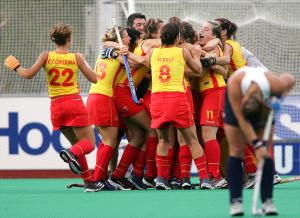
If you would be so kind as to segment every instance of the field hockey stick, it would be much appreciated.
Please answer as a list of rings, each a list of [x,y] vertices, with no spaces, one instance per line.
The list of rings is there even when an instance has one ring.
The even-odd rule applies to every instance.
[[[76,187],[83,188],[84,186],[84,184],[72,183],[73,184],[69,184],[68,183],[67,188],[71,188]]]
[[[129,66],[128,59],[127,55],[123,55],[124,63],[128,80],[129,85],[131,93],[132,98],[135,103],[138,104],[142,104],[143,102],[143,100],[142,99],[138,100],[135,87],[133,81],[131,71]],[[118,40],[118,42],[121,49],[123,46],[122,40],[120,34],[117,24],[116,18],[112,18],[113,23]]]
[[[287,179],[283,179],[277,184],[282,184],[298,181],[300,181],[300,176],[294,176],[296,177],[285,178]]]
[[[258,199],[260,190],[261,182],[263,174],[263,170],[265,161],[265,157],[263,157],[262,160],[259,161],[257,168],[255,179],[255,183],[253,192],[252,209],[252,214],[255,216],[260,216],[262,215],[262,211],[257,208]],[[280,106],[280,101],[281,103],[283,99],[282,98],[278,98],[273,101],[271,101],[271,109],[269,113],[267,121],[265,127],[263,135],[263,141],[267,143],[270,137],[272,127],[272,123],[274,118],[275,110],[279,110]]]

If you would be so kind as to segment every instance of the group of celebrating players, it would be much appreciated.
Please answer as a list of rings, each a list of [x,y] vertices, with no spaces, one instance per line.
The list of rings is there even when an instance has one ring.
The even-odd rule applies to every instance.
[[[160,19],[147,19],[143,14],[135,13],[128,17],[127,28],[117,27],[124,47],[120,48],[115,27],[106,31],[102,37],[103,50],[96,61],[94,71],[90,67],[81,53],[68,53],[72,40],[72,30],[68,24],[56,24],[51,31],[51,39],[57,46],[55,50],[42,52],[34,65],[27,69],[22,67],[16,57],[10,56],[4,61],[8,68],[17,72],[23,77],[30,79],[43,67],[45,71],[51,103],[51,119],[54,130],[60,130],[73,146],[61,151],[60,156],[70,167],[73,172],[80,175],[84,182],[85,192],[93,192],[101,190],[125,190],[155,188],[159,190],[184,189],[193,189],[190,179],[191,164],[194,160],[200,181],[199,189],[209,189],[230,188],[232,205],[231,215],[242,215],[240,189],[253,187],[256,169],[255,150],[260,148],[261,141],[257,135],[244,136],[238,152],[230,147],[231,143],[236,143],[232,137],[234,130],[227,125],[239,126],[243,121],[235,107],[226,107],[234,101],[226,88],[230,80],[240,82],[232,76],[252,71],[269,72],[247,49],[241,47],[236,38],[237,26],[232,22],[224,18],[218,18],[213,21],[204,22],[200,30],[196,31],[190,23],[181,20],[177,17],[171,17],[166,24]],[[242,95],[246,96],[248,88],[253,93],[266,87],[271,87],[269,93],[279,95],[289,90],[295,82],[290,74],[283,78],[289,83],[277,92],[272,90],[272,85],[267,86],[268,79],[256,81],[253,77],[248,85],[241,78]],[[93,126],[97,129],[102,139],[98,147],[96,158],[96,165],[92,175],[85,156],[94,150],[95,140]],[[132,100],[129,80],[125,71],[123,54],[128,56],[134,86],[138,89],[138,96],[142,99],[138,105]],[[80,70],[92,84],[85,105],[79,91],[77,75]],[[113,163],[116,159],[119,143],[124,133],[129,141],[116,167]],[[237,171],[244,171],[236,182],[232,177],[232,168],[238,165],[242,166]],[[273,180],[274,168],[272,159],[270,158],[272,183],[280,183],[280,177],[276,174]],[[253,114],[253,103],[249,106],[244,99],[239,105],[248,105],[247,110],[243,110],[243,114]],[[264,196],[263,203],[273,198],[270,191]],[[132,167],[127,179],[125,173]],[[252,88],[251,81],[259,85]],[[269,214],[277,212],[272,204],[273,208]],[[228,159],[228,171],[225,163]],[[229,111],[233,116],[228,118]],[[229,158],[227,139],[229,142]],[[233,96],[239,91],[235,90]],[[239,133],[235,132],[237,139]]]

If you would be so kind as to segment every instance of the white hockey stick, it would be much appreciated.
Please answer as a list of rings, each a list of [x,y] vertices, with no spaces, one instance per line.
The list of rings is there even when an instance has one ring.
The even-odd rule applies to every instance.
[[[257,169],[253,194],[252,209],[252,214],[255,216],[259,216],[263,215],[261,209],[260,211],[257,207],[259,194],[260,192],[260,188],[263,172],[264,165],[265,161],[265,156],[258,164]],[[275,110],[278,110],[280,107],[280,103],[284,100],[281,98],[277,98],[272,102],[271,103],[271,109],[269,113],[267,121],[265,127],[263,135],[263,140],[264,142],[268,142],[270,137],[272,127],[272,123],[274,118]]]

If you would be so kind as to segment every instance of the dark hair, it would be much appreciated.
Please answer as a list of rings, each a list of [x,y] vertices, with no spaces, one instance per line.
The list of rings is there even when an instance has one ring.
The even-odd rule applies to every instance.
[[[140,18],[145,20],[146,22],[146,16],[140,13],[132,13],[134,14],[130,14],[127,19],[127,27],[133,27],[134,21],[136,18]]]
[[[252,96],[251,95],[243,105],[243,113],[244,117],[252,123],[256,123],[254,124],[259,128],[263,127],[266,121],[266,114],[268,114],[269,110],[269,109],[262,100],[260,100],[256,97]]]
[[[152,34],[156,34],[158,31],[160,24],[164,23],[163,22],[162,20],[158,18],[156,19],[151,18],[147,20],[144,27],[144,39],[149,39],[153,38],[152,35]]]
[[[179,34],[179,28],[176,24],[172,23],[168,23],[162,28],[161,32],[161,36],[160,36],[162,43],[162,45],[170,45],[175,43],[177,38]]]
[[[137,44],[137,41],[140,37],[141,33],[135,29],[133,28],[126,28],[126,30],[130,38],[130,42],[129,49],[131,51],[133,51]]]
[[[222,36],[222,32],[221,34],[222,29],[221,28],[218,24],[219,23],[217,23],[213,21],[206,21],[212,25],[212,34],[218,38],[219,38],[222,44],[222,49],[223,51],[224,40]]]
[[[186,22],[182,22],[180,25],[180,37],[182,41],[189,43],[194,44],[196,40],[195,39],[196,32],[195,31],[193,27],[190,23]]]
[[[55,43],[57,45],[62,46],[60,45],[65,45],[70,39],[72,34],[72,30],[70,26],[67,24],[59,23],[55,25],[54,25],[51,30],[50,35],[51,41]]]
[[[218,18],[214,20],[220,22],[220,26],[222,30],[227,30],[227,36],[230,40],[231,38],[231,36],[234,40],[238,39],[236,37],[236,33],[238,29],[237,25],[236,24],[232,22],[227,19],[223,18]]]
[[[178,25],[179,28],[181,24],[181,19],[179,17],[175,16],[169,18],[169,23],[174,23]]]

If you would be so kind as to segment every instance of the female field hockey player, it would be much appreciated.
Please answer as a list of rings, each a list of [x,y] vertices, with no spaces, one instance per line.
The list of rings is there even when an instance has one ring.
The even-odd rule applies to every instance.
[[[157,129],[159,141],[157,149],[156,160],[158,175],[155,189],[166,190],[171,190],[168,180],[171,168],[168,156],[169,141],[168,132],[171,124],[181,131],[187,143],[190,147],[193,158],[197,167],[198,173],[202,170],[202,165],[206,165],[206,161],[203,150],[199,143],[197,136],[191,109],[187,101],[186,94],[186,89],[184,79],[184,70],[185,62],[195,73],[202,74],[202,69],[200,61],[199,63],[201,50],[200,46],[196,46],[193,52],[193,57],[186,49],[178,48],[177,46],[179,39],[179,27],[173,23],[168,23],[161,29],[161,37],[162,47],[153,49],[144,57],[129,53],[128,57],[134,61],[145,65],[151,67],[152,81],[152,89],[150,109],[152,118],[151,127]]]
[[[247,65],[247,62],[244,57],[242,51],[241,47],[236,37],[237,32],[238,28],[236,24],[224,18],[218,18],[214,20],[221,26],[222,33],[222,37],[225,43],[224,48],[224,53],[223,57],[218,57],[216,63],[221,64],[225,64],[229,66],[228,71],[228,77],[236,70],[241,68]],[[247,174],[246,179],[244,185],[245,188],[249,188],[253,187],[256,169],[256,161],[253,153],[250,146],[246,146],[245,155],[243,159],[245,170]],[[223,143],[221,146],[226,147],[228,146],[227,142],[225,138],[224,130],[223,128],[218,130],[218,140]],[[222,155],[223,155],[222,159],[227,160],[227,155],[223,151]],[[223,161],[226,163],[228,161]],[[224,147],[222,150],[224,151]]]
[[[244,155],[246,144],[254,144],[256,157],[258,162],[265,158],[263,170],[263,174],[261,184],[261,190],[262,212],[266,215],[278,215],[277,210],[272,201],[273,193],[273,186],[274,164],[267,151],[267,142],[262,141],[262,137],[266,119],[269,116],[263,112],[268,110],[267,102],[274,96],[279,96],[286,95],[295,84],[295,80],[294,76],[288,73],[282,73],[279,77],[263,68],[244,67],[235,72],[229,79],[225,99],[225,107],[224,126],[226,135],[229,145],[229,156],[227,174],[230,196],[230,204],[231,202],[230,213],[233,216],[239,216],[244,214],[242,203],[243,176],[242,159]],[[268,145],[272,144],[272,134],[270,134]]]
[[[81,53],[68,53],[72,43],[72,31],[70,26],[66,24],[56,24],[51,31],[51,41],[57,45],[55,51],[45,51],[41,53],[35,63],[28,69],[21,66],[17,58],[13,56],[9,56],[5,61],[6,66],[11,70],[15,70],[19,75],[27,79],[31,79],[39,72],[41,68],[44,68],[48,87],[48,92],[51,99],[51,119],[54,130],[60,130],[73,146],[69,149],[60,151],[60,157],[69,164],[71,170],[76,174],[80,174],[85,184],[85,192],[97,191],[103,188],[103,184],[93,182],[90,174],[85,156],[94,150],[95,138],[86,108],[80,95],[78,84],[78,74],[79,69],[89,81],[95,83],[97,82],[97,75],[90,67]]]
[[[181,187],[184,189],[191,189],[190,176],[191,167],[192,161],[192,156],[189,147],[180,131],[177,130],[178,140],[180,146],[179,149],[179,157],[180,171]],[[197,38],[196,33],[193,27],[190,23],[186,22],[181,22],[180,26],[180,40],[179,47],[187,49],[191,54],[194,48],[193,44],[195,44]],[[195,76],[199,76],[201,75],[190,74],[190,76],[186,73],[191,71],[187,66],[185,69],[186,96],[194,117],[195,119],[195,111],[192,94],[191,89],[191,79]],[[212,184],[210,180],[208,175],[207,166],[203,166],[203,169],[200,171],[201,175],[200,180],[201,182],[199,187],[203,189],[212,189]],[[203,56],[203,50],[202,53]]]
[[[96,84],[92,84],[89,93],[87,100],[87,108],[92,122],[99,132],[102,138],[101,145],[99,143],[96,160],[96,164],[93,177],[95,181],[100,181],[105,184],[105,188],[110,190],[114,188],[108,183],[106,181],[108,177],[107,172],[109,163],[113,156],[115,148],[117,150],[120,141],[119,132],[119,120],[118,113],[115,101],[115,95],[114,91],[118,78],[125,69],[123,64],[122,64],[117,60],[112,58],[110,59],[103,59],[100,54],[96,61],[95,68],[98,80]],[[102,38],[102,42],[111,41],[118,41],[114,27],[104,33]],[[125,28],[118,28],[124,45],[129,46],[130,38]]]
[[[226,70],[217,65],[212,65],[213,68],[205,68],[205,74],[198,82],[200,103],[198,115],[200,123],[203,142],[208,165],[208,170],[212,182],[215,188],[224,188],[227,184],[226,180],[222,176],[220,170],[220,160],[221,156],[220,151],[220,146],[217,140],[217,133],[219,129],[223,127],[223,118],[222,118],[224,99],[224,95],[226,87],[224,76],[226,76]],[[221,30],[217,23],[210,21],[203,23],[199,45],[205,46],[211,39],[217,38],[221,39]],[[218,44],[213,51],[214,55],[220,58],[223,54],[221,47]]]

